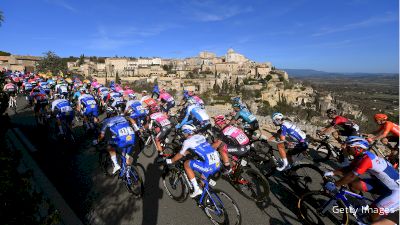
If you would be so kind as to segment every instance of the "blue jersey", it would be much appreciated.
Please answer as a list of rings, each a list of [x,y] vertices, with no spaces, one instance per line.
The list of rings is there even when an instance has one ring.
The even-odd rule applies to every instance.
[[[112,144],[114,144],[119,147],[124,148],[131,146],[135,144],[135,135],[134,131],[127,120],[122,116],[115,116],[117,117],[112,117],[107,119],[103,122],[103,126],[101,130],[102,134],[105,134],[108,128],[112,135],[111,136],[111,140]]]
[[[192,150],[201,158],[201,162],[197,160],[190,160],[190,166],[192,169],[200,172],[207,177],[212,174],[219,170],[220,166],[220,161],[219,154],[215,150],[207,141],[205,137],[201,135],[194,135],[183,142],[183,146],[179,154],[186,155],[187,150]]]
[[[210,119],[208,115],[204,109],[195,104],[188,106],[186,110],[186,114],[183,120],[179,125],[178,127],[180,127],[186,124],[192,124],[192,123],[196,125],[203,125],[208,124]]]
[[[254,122],[257,121],[256,117],[252,114],[250,112],[247,108],[243,108],[238,112],[237,112],[235,116],[235,120],[238,120],[236,119],[242,118],[242,120],[249,124]]]
[[[27,91],[31,91],[33,89],[33,85],[31,83],[27,82],[25,82],[24,85],[24,90]]]
[[[54,101],[53,100],[51,109],[53,112],[57,112],[56,118],[63,118],[72,117],[74,116],[74,112],[69,101],[64,99],[58,99]]]
[[[80,91],[76,91],[73,96],[73,99],[78,99],[81,95]]]
[[[78,98],[78,102],[84,106],[85,111],[83,112],[85,116],[92,115],[96,117],[99,115],[98,112],[98,108],[97,103],[92,95],[88,94],[83,94]]]
[[[281,126],[280,125],[281,135],[286,137],[286,136],[290,137],[298,142],[304,142],[306,138],[306,134],[302,131],[295,125],[285,120]]]
[[[144,117],[148,114],[148,110],[144,108],[139,100],[129,100],[126,105],[126,109],[124,110],[132,109],[131,116],[138,117]]]

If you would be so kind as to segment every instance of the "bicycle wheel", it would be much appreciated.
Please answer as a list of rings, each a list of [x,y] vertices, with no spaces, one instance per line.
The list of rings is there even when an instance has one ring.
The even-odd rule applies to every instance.
[[[299,218],[307,224],[314,225],[336,224],[345,225],[349,224],[349,216],[346,210],[346,208],[342,201],[334,198],[333,196],[324,192],[318,191],[313,192],[309,192],[305,194],[299,199],[297,207],[298,207],[298,214]]]
[[[138,198],[142,196],[143,196],[144,190],[144,186],[143,181],[140,175],[137,170],[134,166],[131,166],[131,168],[128,172],[127,171],[128,175],[125,179],[125,183],[128,191],[129,192],[133,195]]]
[[[111,172],[113,172],[113,164],[109,155],[105,150],[101,150],[99,153],[99,163],[101,168],[105,175],[110,177],[115,175]]]
[[[291,169],[286,172],[285,171],[285,175],[289,176],[291,182],[297,185],[301,188],[306,191],[317,191],[321,190],[322,187],[324,182],[323,177],[323,172],[317,167],[313,165],[309,164],[301,164],[291,168]]]
[[[182,202],[186,200],[188,196],[189,190],[188,186],[185,183],[184,179],[181,174],[181,170],[180,172],[178,168],[171,168],[173,169],[168,169],[164,172],[162,176],[163,180],[163,185],[165,190],[170,197],[174,200],[178,202]]]
[[[326,143],[320,143],[316,148],[308,150],[308,153],[312,160],[317,163],[322,162],[328,161],[332,153],[331,147]]]
[[[145,146],[142,151],[145,156],[149,158],[150,158],[156,153],[156,149],[155,145],[151,139],[151,136],[149,136],[150,140],[146,139],[146,143],[148,141],[150,141],[149,145]]]
[[[205,196],[202,203],[202,208],[213,224],[218,225],[241,225],[241,214],[238,206],[236,202],[226,193],[222,191],[218,190],[209,190]]]
[[[254,201],[259,202],[266,200],[268,196],[270,191],[270,187],[268,182],[264,176],[257,171],[253,169],[245,167],[243,167],[241,172],[237,177],[234,183],[235,188],[247,198],[248,198]]]

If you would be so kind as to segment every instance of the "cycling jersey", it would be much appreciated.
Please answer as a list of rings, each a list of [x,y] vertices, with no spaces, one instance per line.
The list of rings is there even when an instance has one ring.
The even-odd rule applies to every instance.
[[[157,105],[157,103],[153,98],[149,97],[144,99],[143,98],[142,104],[143,102],[146,106],[151,107]]]
[[[250,141],[245,133],[240,129],[236,127],[229,125],[228,125],[221,130],[217,129],[215,129],[217,137],[217,138],[223,142],[222,144],[224,151],[226,151],[233,155],[239,156],[245,154],[249,149],[250,151],[250,144],[249,146]]]
[[[73,96],[73,99],[79,99],[80,95],[81,97],[81,92],[80,91],[76,91]]]
[[[131,115],[129,116],[134,119],[139,117],[143,117],[147,115],[148,113],[148,111],[144,108],[140,102],[141,101],[135,100],[131,100],[127,102],[126,105],[125,111],[129,111],[127,110],[132,109]]]
[[[174,98],[169,94],[165,92],[161,94],[160,93],[159,99],[160,101],[167,102],[173,102],[174,100]]]
[[[68,94],[68,86],[65,84],[58,84],[60,85],[56,85],[56,89],[58,93],[63,95]]]
[[[236,113],[234,119],[237,120],[240,118],[244,121],[249,124],[253,123],[257,121],[256,117],[252,114],[251,114],[247,108],[244,108],[242,109]]]
[[[28,82],[24,82],[22,86],[24,89],[24,91],[31,91],[33,89],[33,85],[32,84]]]
[[[48,95],[50,92],[50,88],[47,82],[40,82],[39,85],[41,89],[43,89]]]
[[[186,114],[183,120],[179,125],[178,127],[180,127],[186,124],[191,124],[203,126],[210,124],[209,120],[211,119],[209,117],[205,110],[201,108],[197,105],[189,105],[186,110]]]
[[[394,136],[399,137],[399,128],[398,124],[392,123],[394,122],[387,121],[382,125],[381,125],[379,130],[384,132],[383,133],[383,134],[385,137],[390,133]]]
[[[66,119],[70,122],[71,122],[74,116],[74,110],[73,110],[69,101],[64,99],[56,99],[52,104],[51,111],[57,113],[55,118],[62,119]]]
[[[288,136],[298,142],[305,142],[306,136],[306,134],[302,131],[294,124],[290,123],[292,122],[284,121],[280,127],[280,135],[285,136],[285,137]]]
[[[96,102],[93,96],[89,94],[82,94],[78,99],[78,104],[82,104],[84,106],[84,110],[83,113],[85,116],[92,115],[96,117],[98,116],[98,107]]]
[[[350,165],[353,170],[354,174],[358,176],[367,172],[377,179],[363,179],[362,184],[364,191],[369,191],[374,190],[378,192],[381,196],[374,201],[373,203],[379,208],[386,210],[394,211],[399,210],[400,184],[400,179],[398,171],[392,167],[392,165],[384,159],[379,157],[368,151],[365,151],[363,156],[356,160]]]
[[[7,84],[5,84],[3,88],[3,91],[10,93],[15,93],[17,90],[17,86],[15,84],[9,83]]]
[[[160,112],[157,112],[150,115],[151,120],[152,120],[156,123],[158,127],[163,127],[172,125],[171,124],[171,123],[168,118],[165,114]]]
[[[204,101],[199,97],[195,95],[194,96],[190,96],[196,101],[196,104],[200,106],[204,106]]]
[[[128,90],[124,90],[123,94],[124,96],[128,96],[130,94],[134,94],[134,91],[130,89],[126,89]]]
[[[134,131],[127,120],[122,116],[115,116],[104,120],[102,130],[101,128],[101,133],[104,134],[107,130],[108,129],[111,133],[111,139],[109,143],[118,147],[123,148],[130,147],[131,150],[133,148],[131,148],[135,143],[135,135]],[[127,153],[130,154],[129,150]]]
[[[200,158],[202,160],[189,160],[189,164],[192,169],[201,173],[206,177],[210,176],[216,172],[220,169],[220,161],[219,154],[212,147],[207,141],[205,137],[201,135],[194,135],[183,142],[183,146],[179,153],[186,156],[187,151],[190,150],[194,151]]]
[[[124,102],[124,101],[122,97],[122,94],[118,92],[113,92],[109,93],[108,101],[109,100],[113,101],[112,102],[111,105],[112,107],[116,107],[117,105],[125,103]]]
[[[339,134],[343,136],[358,136],[358,134],[359,126],[353,122],[346,118],[341,116],[337,116],[332,120],[331,125],[331,126],[335,126],[338,130]]]

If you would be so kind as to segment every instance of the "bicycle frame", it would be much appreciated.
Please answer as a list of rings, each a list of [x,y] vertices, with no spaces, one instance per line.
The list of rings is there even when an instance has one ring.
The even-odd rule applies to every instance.
[[[347,195],[354,197],[361,200],[362,199],[372,202],[372,200],[360,195],[347,190],[346,189],[342,187],[334,196],[334,197],[329,200],[323,205],[321,213],[322,211],[323,215],[327,210],[331,209],[337,200],[341,200],[348,209],[353,209],[354,209],[353,205],[348,201]],[[352,211],[350,210],[350,212],[358,221],[359,217],[356,212],[357,211]]]
[[[211,192],[209,187],[209,183],[206,179],[202,179],[203,185],[204,183],[203,192],[200,198],[198,203],[201,204],[208,193],[209,198],[215,207],[216,209],[217,214],[219,215],[224,212],[223,211],[223,210],[219,208],[216,202],[217,201],[213,199],[215,198],[210,194],[214,194],[214,195],[221,204],[223,207],[223,204],[219,197],[212,192]]]

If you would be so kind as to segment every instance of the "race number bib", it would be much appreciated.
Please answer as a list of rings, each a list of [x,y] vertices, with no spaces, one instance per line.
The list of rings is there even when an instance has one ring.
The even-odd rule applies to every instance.
[[[236,135],[236,139],[240,145],[246,144],[248,139],[246,135],[243,133],[239,134],[237,137]]]
[[[252,121],[256,120],[256,117],[253,115],[251,115],[248,117],[250,121]]]
[[[118,130],[118,135],[121,136],[125,136],[129,135],[134,134],[134,132],[132,128],[130,127],[125,127]]]
[[[220,160],[219,157],[218,153],[214,151],[214,152],[207,154],[207,156],[210,166],[211,164],[215,164],[219,163]]]
[[[170,121],[166,119],[162,120],[160,122],[161,127],[162,126],[166,126],[170,124]]]
[[[63,106],[65,107],[61,107],[60,110],[60,111],[64,113],[72,111],[72,108],[69,106]]]

